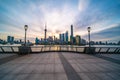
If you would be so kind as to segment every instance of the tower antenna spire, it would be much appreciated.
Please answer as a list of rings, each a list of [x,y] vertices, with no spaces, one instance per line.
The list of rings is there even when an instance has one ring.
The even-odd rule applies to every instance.
[[[46,42],[47,30],[47,26],[45,21],[45,31],[44,29],[45,33],[44,38],[45,42]]]
[[[45,22],[45,29],[47,29],[47,22]]]

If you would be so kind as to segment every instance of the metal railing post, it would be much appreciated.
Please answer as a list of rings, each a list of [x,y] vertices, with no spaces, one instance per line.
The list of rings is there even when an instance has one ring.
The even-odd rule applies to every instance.
[[[11,49],[14,54],[14,50],[12,46]]]
[[[109,52],[110,48],[108,48],[106,52],[107,54]]]
[[[1,47],[2,52],[4,53],[5,52],[3,48]]]
[[[98,52],[98,54],[101,50],[101,47]]]

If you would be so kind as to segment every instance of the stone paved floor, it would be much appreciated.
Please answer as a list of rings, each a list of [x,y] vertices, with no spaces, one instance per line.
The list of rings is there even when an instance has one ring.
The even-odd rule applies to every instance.
[[[6,63],[0,65],[0,80],[120,80],[120,64],[115,63],[101,58],[96,57],[91,55],[74,53],[62,52],[49,52],[51,53],[47,53],[33,54],[27,55],[17,58]]]
[[[18,54],[13,54],[9,53],[8,55],[8,53],[2,54],[4,53],[0,53],[0,59],[12,56],[16,55]]]

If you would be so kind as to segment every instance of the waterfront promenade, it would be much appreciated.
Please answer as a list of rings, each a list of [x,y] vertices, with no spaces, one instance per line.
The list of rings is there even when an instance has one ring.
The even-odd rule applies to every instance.
[[[17,57],[11,60],[5,61],[4,63],[0,64],[0,80],[119,80],[120,78],[120,58],[119,60],[120,55],[118,54],[96,54],[92,55],[72,52],[46,52],[44,53],[30,54],[22,56],[17,56],[16,54]],[[0,54],[3,55],[5,54]]]

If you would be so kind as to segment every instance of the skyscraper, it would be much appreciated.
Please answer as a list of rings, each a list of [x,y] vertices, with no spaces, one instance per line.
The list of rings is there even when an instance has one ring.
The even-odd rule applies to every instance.
[[[59,34],[59,40],[62,41],[62,34]]]
[[[81,38],[78,34],[75,38],[75,41],[77,45],[81,44]]]
[[[11,36],[11,42],[14,42],[14,38],[15,37]]]
[[[7,42],[9,43],[13,43],[14,41],[14,37],[12,36],[7,36]]]
[[[7,36],[7,42],[9,42],[10,44],[11,40],[11,36]]]
[[[70,41],[73,45],[73,25],[71,25],[71,33],[70,37]]]
[[[45,31],[44,39],[46,42],[47,32],[47,27],[45,23],[45,28],[44,32]]]
[[[56,38],[54,35],[54,40],[55,42]]]
[[[35,44],[39,44],[39,40],[36,36],[35,43]]]
[[[62,40],[64,43],[65,38],[64,40],[64,32],[62,35]]]
[[[65,42],[68,42],[68,31],[66,31],[65,36]]]

